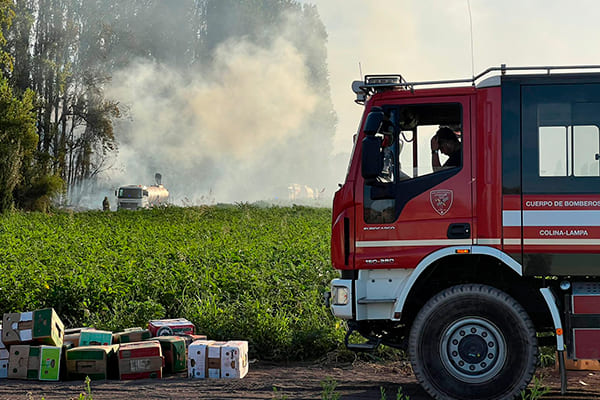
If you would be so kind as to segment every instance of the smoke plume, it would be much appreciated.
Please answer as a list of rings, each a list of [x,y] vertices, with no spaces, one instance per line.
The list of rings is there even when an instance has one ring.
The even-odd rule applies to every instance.
[[[128,119],[116,122],[115,129],[121,136],[118,158],[108,174],[110,182],[114,187],[125,184],[151,184],[155,172],[162,172],[163,183],[170,191],[174,204],[189,204],[287,199],[289,185],[295,183],[314,187],[328,185],[323,176],[328,165],[314,165],[310,168],[299,168],[289,162],[299,159],[319,161],[327,158],[332,142],[324,134],[321,146],[321,156],[310,152],[310,142],[315,142],[315,134],[306,135],[307,122],[320,101],[317,94],[310,88],[308,72],[304,58],[290,42],[282,38],[262,47],[247,41],[227,42],[219,47],[208,70],[191,74],[165,65],[139,60],[115,74],[108,95],[128,107]]]

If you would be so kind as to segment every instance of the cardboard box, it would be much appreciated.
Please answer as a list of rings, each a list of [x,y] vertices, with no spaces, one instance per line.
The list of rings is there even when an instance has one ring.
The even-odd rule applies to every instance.
[[[138,342],[143,341],[152,337],[152,335],[148,329],[136,328],[125,329],[124,332],[115,333],[113,336],[113,343],[125,343]]]
[[[9,360],[7,359],[0,359],[0,379],[4,379],[8,377],[8,366]]]
[[[113,340],[112,337],[112,332],[108,331],[96,330],[84,330],[80,332],[79,345],[80,347],[93,345],[96,346],[104,346],[111,345]]]
[[[188,376],[194,378],[242,378],[248,373],[248,345],[246,341],[239,341],[217,342],[209,340],[200,340],[192,343],[188,349]]]
[[[600,371],[600,360],[587,359],[575,360],[570,360],[565,357],[567,356],[563,353],[565,361],[565,366],[566,370],[579,370],[596,371]],[[556,360],[555,365],[557,370],[559,367],[559,354],[557,351],[556,356]]]
[[[176,373],[188,370],[187,369],[187,353],[186,342],[184,338],[179,336],[160,336],[152,339],[159,342],[161,346],[161,350],[165,361],[165,371],[171,373]]]
[[[3,339],[2,332],[2,325],[0,325],[0,350],[6,350],[6,346],[2,340]]]
[[[60,371],[61,361],[62,347],[54,346],[40,346],[40,357],[39,380],[44,381],[58,381],[60,378]]]
[[[65,332],[63,340],[63,344],[70,344],[72,348],[73,347],[78,347],[79,345],[80,335],[82,331],[93,330],[95,330],[95,328],[89,327],[79,327],[77,328],[73,328],[65,329]]]
[[[164,359],[162,355],[160,342],[151,340],[151,341],[132,343],[126,343],[119,346],[118,356],[119,368],[119,375],[121,380],[141,379],[150,378],[162,378],[162,370],[164,363]]]
[[[33,340],[33,312],[28,312],[24,313],[7,313],[3,314],[3,333],[2,340],[4,344],[16,344],[30,342]]]
[[[31,312],[19,313],[4,313],[2,327],[3,325],[2,341],[6,344],[15,344],[34,343],[46,344],[54,346],[61,346],[63,342],[64,330],[64,325],[52,307]]]
[[[153,320],[149,322],[148,327],[153,337],[162,336],[184,335],[193,334],[195,330],[195,326],[189,321],[183,318],[179,318],[177,319],[173,319]]]
[[[190,347],[188,346],[193,342],[197,340],[207,340],[207,336],[205,335],[201,335],[191,334],[189,335],[179,335],[185,340],[186,344],[186,347]]]
[[[8,377],[8,368],[9,356],[9,352],[7,349],[3,348],[1,349],[0,350],[0,379],[3,379]]]
[[[248,372],[248,341],[229,341],[221,347],[221,378],[243,378]]]
[[[31,379],[35,380],[39,379],[40,357],[40,346],[22,345],[12,345],[10,347],[7,378],[14,379]]]
[[[66,361],[67,379],[82,380],[87,376],[92,380],[104,380],[116,377],[116,373],[111,375],[111,372],[116,372],[118,367],[116,357],[119,345],[109,345],[107,346],[92,346],[78,347],[67,350],[65,355]]]

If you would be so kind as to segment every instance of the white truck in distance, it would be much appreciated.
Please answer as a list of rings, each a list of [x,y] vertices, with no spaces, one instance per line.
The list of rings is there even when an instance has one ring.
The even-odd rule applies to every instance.
[[[119,187],[115,193],[117,197],[117,210],[123,209],[136,210],[142,208],[148,208],[167,204],[169,197],[169,192],[161,183],[161,174],[155,174],[156,184],[151,186],[137,185],[127,185]]]

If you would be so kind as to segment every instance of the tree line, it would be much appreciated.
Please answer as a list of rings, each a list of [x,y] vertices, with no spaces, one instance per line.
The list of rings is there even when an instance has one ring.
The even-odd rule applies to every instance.
[[[47,210],[58,196],[67,202],[72,191],[83,182],[93,179],[110,166],[110,157],[118,150],[119,134],[114,128],[114,122],[126,113],[126,107],[116,99],[107,97],[105,89],[113,74],[128,65],[132,60],[141,58],[200,72],[211,60],[218,45],[232,38],[243,38],[259,43],[268,39],[291,13],[297,17],[293,19],[311,40],[296,39],[294,44],[306,58],[312,86],[323,89],[326,96],[325,107],[320,107],[315,117],[333,132],[335,118],[330,101],[326,55],[327,34],[315,7],[291,0],[0,0],[0,212],[14,208],[34,210]]]

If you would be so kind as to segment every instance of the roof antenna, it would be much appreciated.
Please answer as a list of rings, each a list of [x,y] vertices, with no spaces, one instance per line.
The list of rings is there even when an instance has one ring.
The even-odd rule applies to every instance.
[[[474,79],[475,81],[474,66],[474,56],[473,35],[473,28],[471,11],[470,0],[467,0],[468,12],[469,16],[470,28],[470,35],[471,55],[471,60],[473,84],[475,84]]]
[[[360,79],[362,80],[364,76],[363,76],[362,72],[362,68],[360,60],[358,63],[359,69]]]

